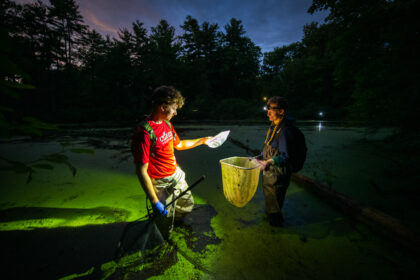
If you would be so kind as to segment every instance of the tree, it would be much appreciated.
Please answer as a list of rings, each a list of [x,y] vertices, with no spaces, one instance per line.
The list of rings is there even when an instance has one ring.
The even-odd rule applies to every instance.
[[[166,20],[161,20],[158,26],[151,28],[149,51],[149,55],[146,63],[147,67],[148,77],[151,82],[150,84],[153,88],[159,85],[168,84],[176,85],[178,80],[179,72],[178,70],[179,66],[178,58],[180,50],[180,44],[175,36],[175,28],[169,25]]]
[[[208,22],[203,22],[201,26],[199,25],[198,21],[190,16],[187,16],[186,19],[181,27],[184,31],[184,33],[181,37],[183,45],[183,53],[184,59],[189,61],[204,60],[209,59],[216,51],[219,44],[221,34],[218,31],[218,24],[211,24]]]
[[[50,0],[51,5],[50,10],[51,23],[57,33],[61,45],[59,49],[57,49],[57,63],[56,67],[59,68],[63,66],[69,66],[74,63],[77,63],[73,54],[78,52],[84,34],[87,28],[87,26],[83,24],[83,18],[78,10],[79,8],[75,1],[76,0]]]
[[[264,54],[261,79],[262,83],[262,96],[259,98],[280,95],[287,97],[292,104],[291,108],[295,108],[295,105],[292,99],[297,94],[292,85],[296,83],[295,78],[291,74],[297,71],[291,71],[294,66],[297,62],[297,60],[301,54],[302,45],[299,43],[295,43],[287,46],[277,47],[272,51]]]
[[[197,20],[188,15],[181,28],[184,30],[184,34],[180,37],[182,44],[182,51],[181,60],[183,64],[182,90],[189,100],[184,110],[192,117],[198,118],[202,117],[204,110],[199,110],[208,105],[215,93],[215,86],[218,75],[219,68],[217,65],[217,50],[220,45],[220,40],[221,34],[218,30],[218,25],[204,22],[200,25]]]
[[[234,18],[231,18],[230,23],[225,26],[225,32],[222,36],[222,44],[219,50],[218,58],[220,65],[220,75],[221,83],[218,88],[219,92],[225,96],[230,97],[242,98],[254,101],[258,100],[258,96],[256,93],[256,78],[259,73],[259,63],[261,55],[261,51],[259,47],[254,44],[249,38],[244,35],[245,31],[241,21]]]
[[[418,70],[420,41],[419,34],[420,21],[417,12],[419,8],[419,1],[404,1],[400,0],[390,1],[382,0],[360,1],[340,1],[314,0],[309,12],[328,9],[330,13],[326,20],[329,25],[336,29],[336,37],[330,40],[329,45],[335,66],[334,71],[334,78],[340,87],[347,90],[352,98],[348,109],[351,117],[370,121],[377,124],[395,125],[409,128],[418,126],[418,122],[413,121],[416,117],[416,106],[419,100],[419,83],[420,75]]]

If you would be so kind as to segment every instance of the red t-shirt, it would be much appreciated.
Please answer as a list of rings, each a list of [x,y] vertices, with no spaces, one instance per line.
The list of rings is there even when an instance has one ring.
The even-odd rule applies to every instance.
[[[134,158],[134,162],[141,165],[149,163],[148,169],[148,173],[151,178],[162,178],[173,175],[176,170],[176,161],[174,153],[174,146],[179,144],[180,140],[172,126],[173,133],[167,124],[163,120],[159,125],[148,118],[146,120],[153,129],[156,136],[156,145],[151,149],[151,142],[150,137],[146,130],[142,126],[138,126],[135,131],[132,142],[132,151]]]

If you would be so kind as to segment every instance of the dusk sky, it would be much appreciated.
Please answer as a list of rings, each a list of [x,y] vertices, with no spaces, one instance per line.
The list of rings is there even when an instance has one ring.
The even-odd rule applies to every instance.
[[[125,0],[118,1],[111,0],[76,0],[80,8],[81,13],[85,19],[85,23],[103,35],[108,34],[116,38],[118,30],[125,27],[131,29],[131,24],[136,20],[143,22],[148,30],[157,25],[161,19],[165,19],[175,28],[178,35],[183,33],[181,27],[187,15],[191,15],[201,24],[205,21],[219,24],[219,30],[224,31],[224,27],[232,17],[241,20],[246,31],[245,35],[251,38],[261,48],[263,52],[301,40],[303,33],[303,26],[313,21],[323,22],[326,12],[312,14],[306,13],[313,0],[233,0],[229,1],[217,0]],[[17,2],[23,3],[34,2],[29,0],[18,0]]]

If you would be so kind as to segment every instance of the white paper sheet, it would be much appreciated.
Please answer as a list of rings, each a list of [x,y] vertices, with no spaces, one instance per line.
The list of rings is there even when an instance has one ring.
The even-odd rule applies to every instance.
[[[230,132],[230,130],[225,131],[221,132],[209,140],[208,140],[206,144],[211,148],[216,148],[222,145],[226,140]]]

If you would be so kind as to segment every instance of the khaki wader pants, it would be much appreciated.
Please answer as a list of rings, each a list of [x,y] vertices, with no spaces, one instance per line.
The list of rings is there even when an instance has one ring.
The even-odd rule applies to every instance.
[[[168,213],[165,217],[158,213],[157,214],[156,223],[164,238],[166,239],[171,231],[172,231],[175,219],[180,219],[188,213],[192,211],[194,206],[194,199],[190,190],[181,197],[177,199],[175,203],[171,204],[167,209]],[[189,187],[185,179],[185,174],[178,166],[174,174],[165,178],[153,179],[152,180],[158,199],[166,205],[171,202],[174,198],[178,197],[180,193],[184,191]]]
[[[265,199],[265,210],[267,214],[273,214],[281,212],[284,202],[287,189],[290,183],[291,172],[290,167],[288,163],[286,163],[286,166],[282,167],[271,165],[267,169],[263,171],[262,185]],[[269,145],[264,145],[263,152],[263,159],[266,160],[270,159],[279,154],[279,151]]]

